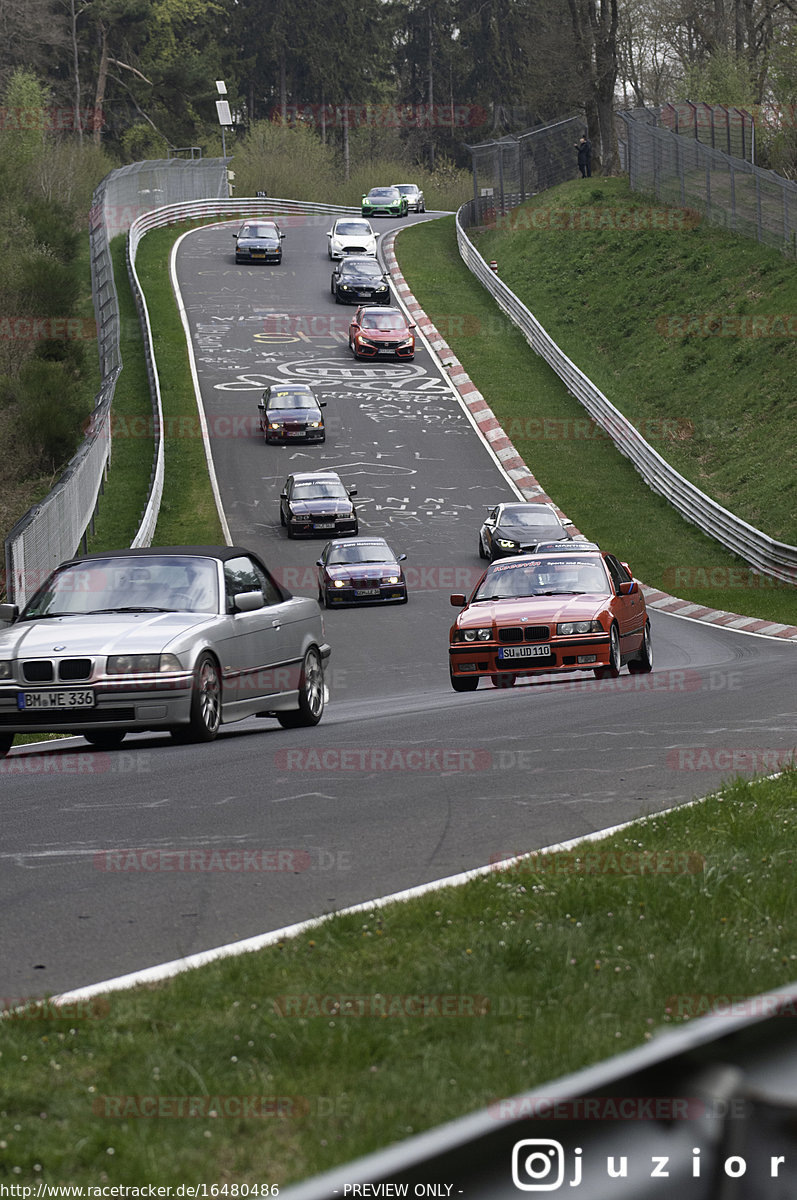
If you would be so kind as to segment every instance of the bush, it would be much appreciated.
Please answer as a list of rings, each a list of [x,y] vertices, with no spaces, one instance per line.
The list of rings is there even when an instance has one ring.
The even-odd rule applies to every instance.
[[[84,397],[78,381],[60,363],[32,357],[21,369],[15,390],[19,414],[19,428],[23,439],[43,470],[56,471],[69,460],[83,437],[83,426],[89,414],[90,404]]]

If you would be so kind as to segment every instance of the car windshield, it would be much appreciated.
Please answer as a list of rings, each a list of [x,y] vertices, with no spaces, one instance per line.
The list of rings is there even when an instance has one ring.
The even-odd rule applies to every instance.
[[[363,563],[380,563],[390,561],[394,561],[394,557],[387,546],[383,543],[373,543],[367,544],[351,545],[336,547],[331,550],[327,559],[327,565],[335,565]]]
[[[361,327],[365,329],[387,332],[407,329],[405,319],[398,313],[375,314],[364,314],[361,319]]]
[[[218,612],[217,566],[213,559],[184,556],[152,555],[101,558],[75,563],[58,569],[28,603],[21,615],[21,620],[60,615],[79,615],[116,612],[177,611]]]
[[[329,497],[336,498],[348,499],[348,494],[340,482],[330,481],[314,481],[303,483],[294,483],[292,499],[305,500],[316,499]]]
[[[365,275],[377,277],[381,277],[381,269],[377,263],[373,260],[368,261],[346,262],[343,266],[341,274],[346,275]]]
[[[553,531],[561,528],[561,524],[555,514],[548,510],[532,504],[527,507],[510,507],[503,509],[498,522],[500,526],[509,525],[524,528],[538,528],[547,530],[545,535],[547,539],[551,538]]]
[[[389,188],[375,188],[370,191],[369,196],[373,198],[385,198],[392,199],[396,198],[397,189]]]
[[[397,190],[401,193],[407,195],[411,195],[417,193],[418,190],[417,185],[397,185]]]
[[[371,236],[372,232],[367,221],[353,221],[339,221],[335,228],[335,232],[336,236],[348,236],[352,235],[367,236]]]
[[[280,409],[313,409],[317,408],[317,403],[313,396],[306,393],[283,392],[273,395],[268,399],[267,407],[269,410]]]
[[[575,560],[571,558],[552,558],[525,562],[498,563],[491,568],[475,595],[474,600],[503,599],[541,595],[593,594],[612,594],[605,571],[599,560]]]
[[[264,224],[266,225],[255,225],[245,226],[239,236],[254,238],[273,238],[277,236],[277,231],[274,225]]]

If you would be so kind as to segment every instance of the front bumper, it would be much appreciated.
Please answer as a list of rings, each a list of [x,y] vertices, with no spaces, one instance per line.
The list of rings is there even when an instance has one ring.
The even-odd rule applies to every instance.
[[[164,729],[189,721],[193,678],[189,671],[165,677],[146,676],[121,678],[117,681],[104,680],[64,689],[63,685],[46,687],[25,685],[3,685],[0,689],[0,732],[17,734],[47,732],[80,733],[85,730],[103,730],[123,727],[128,730]],[[94,704],[77,707],[20,707],[19,696],[45,698],[57,692],[62,694],[69,693],[93,693]]]
[[[374,604],[396,602],[401,602],[407,600],[407,591],[406,584],[391,585],[387,584],[373,585],[373,588],[348,586],[341,588],[336,588],[327,584],[324,589],[327,604],[331,607],[343,606],[347,604]],[[367,594],[374,591],[378,594]]]
[[[355,517],[337,518],[319,516],[309,521],[298,521],[290,518],[290,526],[294,537],[301,537],[324,536],[328,538],[340,535],[355,535],[359,526]]]
[[[361,304],[366,303],[388,303],[390,298],[389,288],[377,289],[358,289],[350,286],[346,288],[336,286],[335,294],[340,302]]]
[[[354,342],[353,347],[355,358],[372,359],[393,356],[398,359],[413,359],[415,352],[414,346],[400,347],[364,346]]]
[[[310,442],[323,442],[325,438],[325,428],[296,431],[283,430],[264,430],[265,441],[270,444],[280,444]]]
[[[452,675],[456,677],[477,677],[508,673],[518,675],[543,674],[553,672],[591,671],[610,664],[610,639],[608,634],[593,634],[574,638],[558,637],[545,642],[498,645],[496,641],[467,643],[457,642],[449,645],[449,659]],[[516,652],[506,657],[501,656],[502,651]],[[548,654],[537,653],[544,648]]]
[[[263,262],[277,264],[281,262],[282,255],[281,251],[249,251],[245,250],[241,251],[236,251],[236,261],[241,262]]]

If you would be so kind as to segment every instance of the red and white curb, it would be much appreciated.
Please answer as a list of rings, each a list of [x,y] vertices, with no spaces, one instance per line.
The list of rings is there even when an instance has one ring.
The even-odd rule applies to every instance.
[[[546,493],[506,434],[481,392],[476,388],[465,369],[417,301],[403,276],[394,252],[396,230],[386,236],[380,246],[391,275],[393,288],[414,319],[449,376],[451,382],[474,419],[477,429],[526,500],[551,503],[562,520],[572,527],[575,534],[580,532]],[[714,609],[672,596],[658,589],[641,584],[648,606],[677,616],[743,632],[797,643],[797,625],[788,625]]]

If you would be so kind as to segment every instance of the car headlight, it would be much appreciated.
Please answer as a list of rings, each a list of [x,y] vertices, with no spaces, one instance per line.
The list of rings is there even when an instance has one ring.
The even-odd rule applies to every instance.
[[[591,620],[589,621],[565,622],[557,624],[557,635],[563,635],[598,633],[603,632],[602,626],[598,620]]]
[[[502,538],[497,538],[496,542],[499,547],[508,549],[515,548],[518,544],[513,540]]]
[[[311,514],[294,514],[292,518],[296,521],[311,521]]]
[[[341,284],[339,285],[341,289],[342,290],[349,290],[350,285],[345,284]]]
[[[337,588],[342,588],[346,586],[346,581],[342,579],[335,579],[333,586]]]
[[[8,679],[12,678],[12,666],[10,661],[0,661],[0,679]]]
[[[487,641],[492,638],[492,627],[475,628],[465,629],[460,631],[460,639],[466,642]]]
[[[282,423],[278,421],[269,421],[268,427],[273,430],[278,430],[282,428]]]
[[[387,578],[386,582],[391,585],[395,585],[399,583],[399,577],[394,575]]]
[[[135,655],[113,655],[108,657],[106,668],[106,674],[146,674],[170,672],[183,670],[178,658],[172,654],[137,654]]]
[[[321,420],[312,421],[307,423],[307,428],[319,428],[323,425]]]

